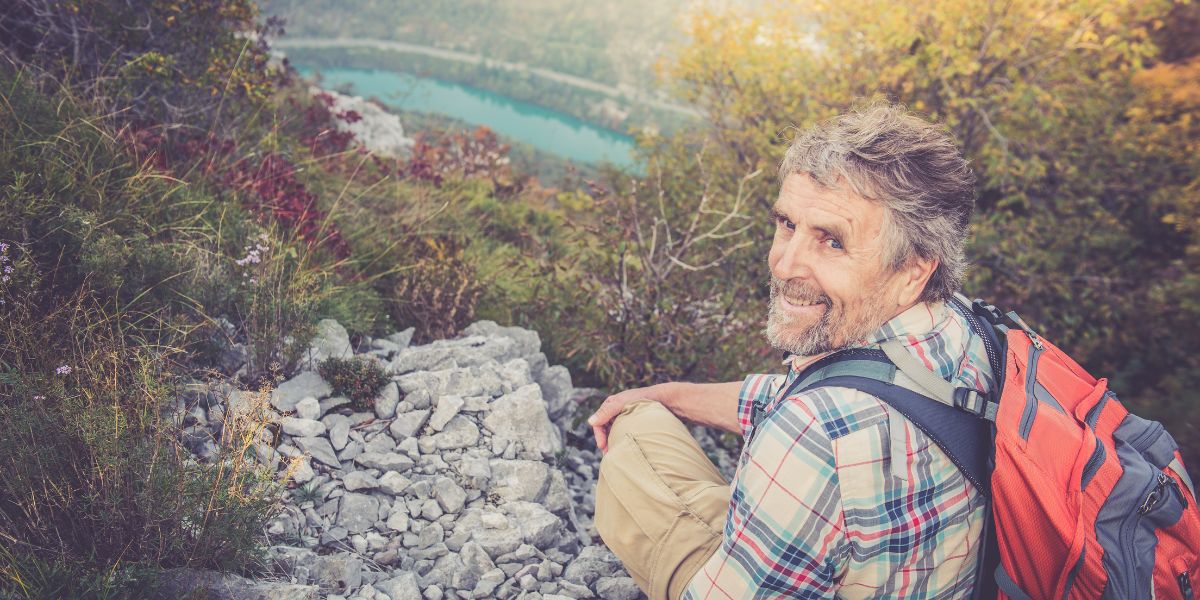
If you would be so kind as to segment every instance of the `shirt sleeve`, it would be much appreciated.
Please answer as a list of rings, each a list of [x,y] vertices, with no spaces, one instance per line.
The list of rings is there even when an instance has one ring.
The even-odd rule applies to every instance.
[[[753,374],[747,376],[740,390],[738,400],[738,419],[744,441],[748,439],[750,433],[763,409],[773,398],[778,391],[778,382],[784,376],[777,374]]]
[[[760,422],[733,485],[731,508],[720,547],[691,580],[683,598],[833,598],[846,565],[849,545],[844,530],[842,504],[831,439],[809,409],[801,401],[802,395],[785,400]]]

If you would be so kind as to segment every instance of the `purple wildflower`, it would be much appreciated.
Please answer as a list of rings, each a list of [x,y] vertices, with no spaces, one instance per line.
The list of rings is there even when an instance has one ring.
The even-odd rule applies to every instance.
[[[59,375],[67,375],[72,372],[72,368],[68,365],[63,365],[56,368],[55,373]]]

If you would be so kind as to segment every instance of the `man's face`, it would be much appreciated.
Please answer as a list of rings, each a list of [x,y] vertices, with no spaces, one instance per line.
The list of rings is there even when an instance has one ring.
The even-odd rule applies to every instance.
[[[905,281],[911,275],[904,269],[895,272],[885,264],[886,253],[881,235],[884,223],[885,207],[856,195],[845,186],[830,190],[819,186],[805,174],[792,174],[785,179],[774,208],[775,234],[768,261],[771,273],[770,306],[765,333],[773,346],[805,357],[839,349],[864,338],[911,303]]]

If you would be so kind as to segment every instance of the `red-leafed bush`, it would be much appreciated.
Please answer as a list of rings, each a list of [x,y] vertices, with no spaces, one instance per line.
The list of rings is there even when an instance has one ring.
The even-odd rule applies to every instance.
[[[234,164],[224,176],[224,183],[232,189],[246,193],[254,198],[252,206],[259,214],[268,213],[282,226],[310,245],[320,245],[329,248],[339,257],[348,257],[349,249],[337,228],[330,220],[328,214],[318,208],[317,197],[297,178],[295,164],[277,154],[269,153],[260,160],[244,159]]]
[[[345,152],[355,137],[352,133],[339,130],[336,126],[337,119],[351,124],[360,121],[363,117],[355,110],[334,111],[335,100],[329,93],[320,92],[312,96],[312,102],[302,104],[293,98],[289,102],[300,111],[303,128],[299,136],[300,141],[316,156],[322,157]]]
[[[428,181],[440,186],[445,179],[452,176],[485,178],[491,180],[498,190],[517,191],[523,187],[523,182],[515,182],[509,163],[509,145],[501,143],[495,133],[488,127],[482,126],[469,133],[456,132],[433,139],[423,134],[417,135],[410,158],[401,171],[404,176],[422,181]]]

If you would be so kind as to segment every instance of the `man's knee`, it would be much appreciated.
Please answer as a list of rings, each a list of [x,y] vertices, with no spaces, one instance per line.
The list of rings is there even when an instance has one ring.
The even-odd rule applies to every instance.
[[[610,455],[613,443],[619,443],[628,436],[632,435],[660,433],[675,430],[686,432],[686,428],[681,421],[662,404],[654,400],[644,399],[625,405],[614,419],[609,433]]]
[[[729,486],[710,481],[715,470],[699,450],[678,442],[673,435],[664,439],[662,427],[679,421],[657,403],[634,408],[622,416],[630,432],[610,437],[609,452],[602,458],[595,500],[594,525],[603,541],[623,563],[640,588],[654,600],[678,599],[683,586],[703,561],[714,551],[721,538],[721,529],[729,497]]]

